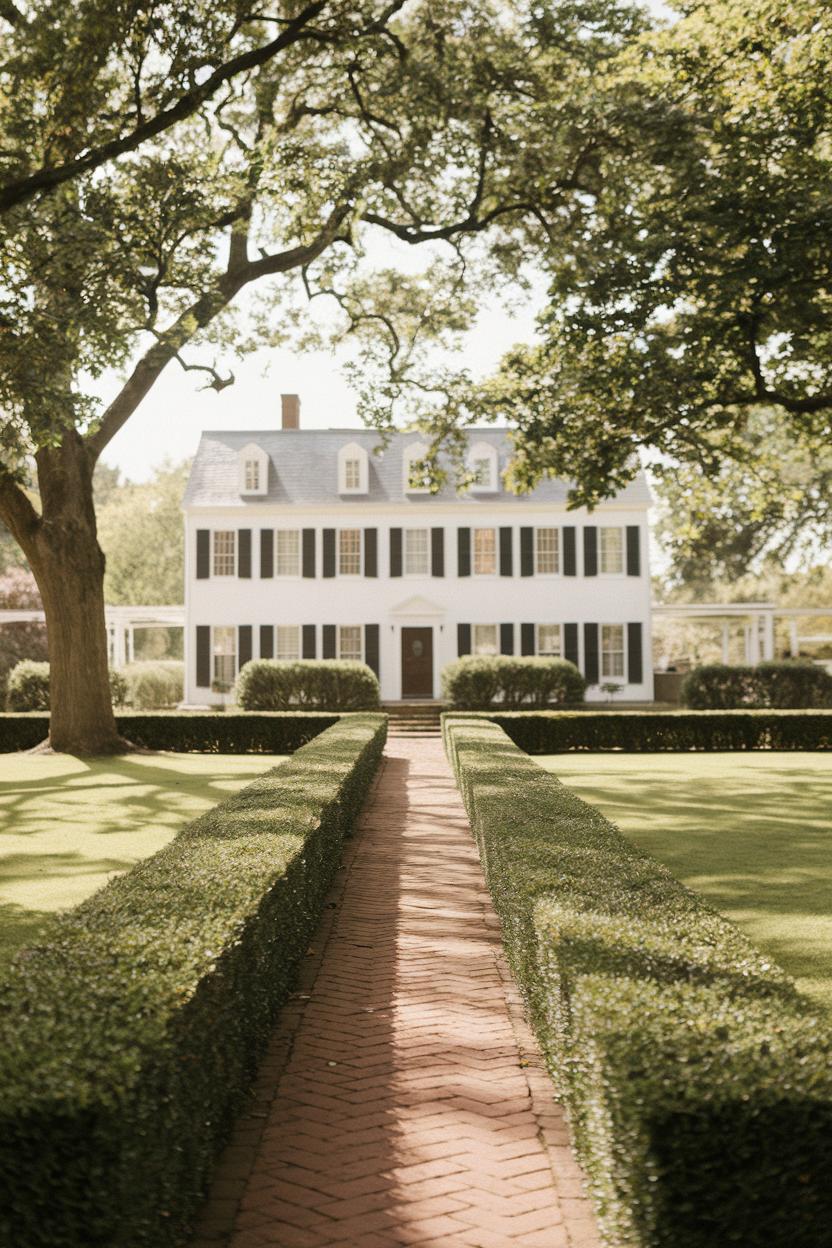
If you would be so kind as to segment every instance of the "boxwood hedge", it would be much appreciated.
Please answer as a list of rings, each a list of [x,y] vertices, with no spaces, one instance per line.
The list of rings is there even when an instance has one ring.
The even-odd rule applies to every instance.
[[[18,955],[0,990],[0,1243],[35,1248],[158,1248],[175,1243],[194,1208],[254,1071],[277,1010],[288,993],[339,860],[339,849],[362,804],[383,749],[387,721],[380,715],[346,717],[233,798],[191,823],[169,846],[52,923],[41,943]]]
[[[150,750],[168,750],[176,752],[227,753],[291,753],[340,720],[338,714],[296,711],[289,713],[190,713],[184,712],[126,713],[115,716],[121,734],[137,745]],[[0,714],[0,754],[33,748],[48,736],[49,718],[46,714]]]
[[[762,662],[753,666],[714,664],[699,666],[686,675],[680,690],[682,704],[693,709],[774,708],[787,709],[832,707],[832,676],[822,667],[809,659],[790,659]]]
[[[578,668],[571,662],[558,658],[500,656],[465,656],[445,666],[441,675],[443,697],[449,706],[465,710],[489,708],[497,703],[506,708],[523,707],[536,708],[551,705],[578,704],[583,701],[586,683]]]
[[[239,673],[236,686],[237,702],[244,711],[282,711],[307,708],[329,711],[373,710],[379,707],[380,689],[378,677],[368,665],[362,662],[346,660],[308,660],[286,661],[260,659],[247,662]]]
[[[590,711],[494,712],[468,717],[486,719],[500,726],[519,748],[530,754],[552,754],[571,750],[648,752],[702,750],[706,751],[777,750],[824,750],[832,748],[832,712],[826,711],[770,711],[594,712]]]
[[[829,1241],[832,1212],[832,1042],[828,1027],[780,970],[664,867],[629,844],[607,820],[521,753],[494,722],[445,715],[444,736],[479,846],[513,971],[528,1000],[532,1019],[570,1118],[575,1145],[588,1174],[606,1240],[617,1248],[706,1248],[734,1244],[747,1248],[814,1248]]]

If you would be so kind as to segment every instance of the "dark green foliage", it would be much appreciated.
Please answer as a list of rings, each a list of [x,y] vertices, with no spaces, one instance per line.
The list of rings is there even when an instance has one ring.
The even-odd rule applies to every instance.
[[[339,861],[341,844],[362,804],[383,750],[386,728],[382,716],[356,716],[340,721],[288,761],[185,828],[169,846],[52,923],[41,943],[20,954],[0,988],[0,1243],[28,1248],[163,1248],[179,1241],[255,1070],[277,1012],[286,997]]]
[[[15,712],[40,711],[49,709],[49,663],[22,659],[9,673],[7,688],[7,706],[10,711]],[[109,675],[111,699],[114,705],[123,705],[126,693],[126,682],[119,672],[110,669]]]
[[[780,750],[824,750],[832,748],[832,711],[768,711],[596,712],[580,711],[497,712],[472,718],[485,718],[501,727],[518,747],[530,754],[552,754],[572,750],[619,750],[632,753],[685,751],[689,750],[732,751],[769,749]]]
[[[242,709],[252,711],[268,711],[289,710],[297,707],[333,711],[372,710],[378,707],[380,694],[379,680],[365,663],[327,659],[293,661],[255,660],[244,664],[237,681],[237,700]]]
[[[813,1248],[828,1243],[832,1212],[832,1035],[780,969],[772,964],[733,926],[653,859],[628,843],[608,821],[519,751],[495,722],[445,715],[444,734],[480,851],[514,973],[529,1002],[532,1019],[570,1118],[573,1138],[588,1174],[607,1241],[616,1248]]]
[[[681,689],[681,698],[684,705],[699,710],[746,708],[781,708],[786,709],[832,707],[832,675],[809,659],[766,661],[756,666],[704,665],[693,670],[686,676]]]
[[[507,708],[523,706],[542,707],[549,705],[570,705],[582,702],[586,683],[575,665],[566,660],[554,658],[495,656],[465,656],[447,665],[442,672],[442,691],[444,700],[455,709],[485,709],[497,703]]]
[[[339,716],[308,711],[283,714],[221,714],[176,712],[147,714],[122,714],[116,717],[118,731],[124,738],[145,749],[208,753],[292,753],[338,721]],[[31,748],[46,739],[49,727],[48,715],[0,714],[0,754]]]
[[[176,706],[183,699],[184,683],[184,665],[182,661],[169,660],[152,662],[136,662],[121,669],[119,674],[123,679],[125,687],[124,703],[137,710],[150,710]]]

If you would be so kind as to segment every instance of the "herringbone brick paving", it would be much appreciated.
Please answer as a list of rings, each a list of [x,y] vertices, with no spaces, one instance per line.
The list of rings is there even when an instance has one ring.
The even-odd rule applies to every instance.
[[[239,1123],[203,1211],[192,1248],[385,1248],[403,1245],[451,1248],[595,1248],[599,1240],[565,1125],[505,966],[499,935],[466,816],[438,739],[392,740],[306,966],[300,989],[282,1014],[249,1111]]]

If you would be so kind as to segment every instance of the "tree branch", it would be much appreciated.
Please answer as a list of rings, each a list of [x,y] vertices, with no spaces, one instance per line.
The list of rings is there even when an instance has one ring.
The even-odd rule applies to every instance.
[[[28,555],[29,545],[41,523],[41,518],[23,489],[9,474],[0,468],[0,518],[23,549]]]

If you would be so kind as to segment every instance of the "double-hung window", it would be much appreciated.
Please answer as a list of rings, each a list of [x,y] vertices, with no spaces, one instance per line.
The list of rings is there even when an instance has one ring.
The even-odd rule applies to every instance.
[[[498,630],[496,624],[473,624],[472,629],[472,655],[498,655]]]
[[[559,624],[537,624],[536,629],[536,652],[538,656],[549,657],[561,657],[561,629]]]
[[[539,575],[551,575],[556,574],[560,571],[559,562],[559,530],[555,527],[536,528],[535,539],[535,572]]]
[[[362,636],[362,627],[358,625],[341,625],[338,629],[338,657],[342,660],[362,661],[363,657]]]
[[[234,576],[236,571],[236,532],[232,530],[214,530],[213,535],[213,576]]]
[[[624,625],[619,625],[606,624],[601,626],[601,675],[603,679],[623,678],[625,670],[625,656]]]
[[[237,629],[233,626],[215,626],[212,631],[212,683],[227,686],[233,685],[236,675],[236,637]]]
[[[300,630],[298,625],[278,625],[276,629],[276,658],[281,661],[293,661],[300,658]]]
[[[496,530],[493,528],[474,528],[473,533],[473,571],[475,575],[495,575],[497,570]]]
[[[276,576],[298,576],[300,572],[300,534],[298,530],[276,530]]]
[[[429,572],[429,545],[427,529],[404,529],[403,554],[403,568],[405,575],[420,576],[427,576]]]
[[[340,529],[338,536],[339,541],[338,548],[338,571],[340,576],[361,576],[361,529]]]
[[[244,465],[244,486],[245,492],[256,492],[260,490],[260,461],[257,459],[246,459]]]
[[[601,526],[599,530],[599,569],[601,573],[610,574],[621,574],[624,569],[624,556],[623,531],[620,526],[606,527]]]
[[[345,490],[360,490],[361,486],[361,461],[357,458],[346,458],[343,464],[343,484]]]

